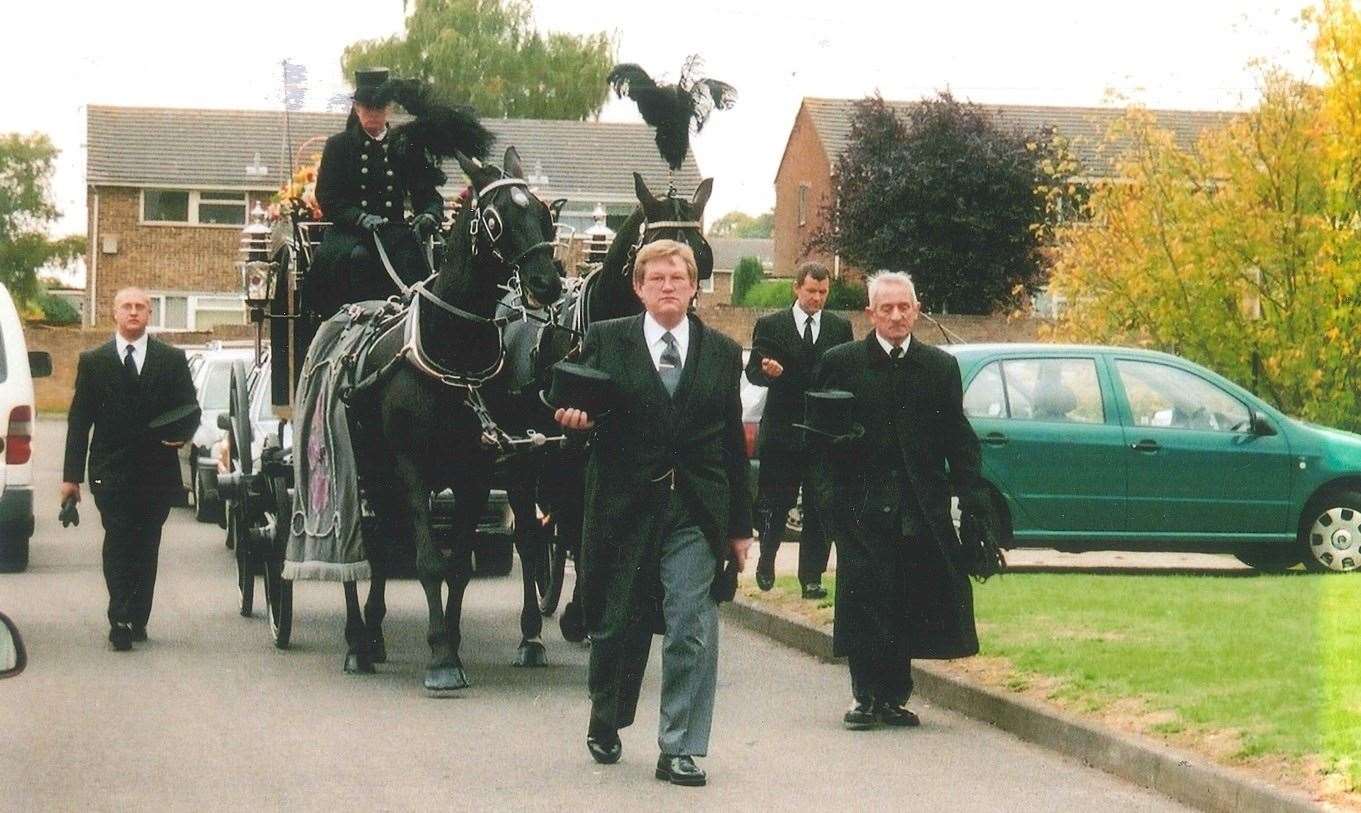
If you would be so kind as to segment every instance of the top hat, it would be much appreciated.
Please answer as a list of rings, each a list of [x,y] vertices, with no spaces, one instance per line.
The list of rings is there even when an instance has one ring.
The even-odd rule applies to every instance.
[[[609,374],[584,365],[560,360],[551,367],[551,379],[549,391],[540,394],[543,402],[551,408],[579,408],[593,418],[603,416],[615,405],[616,389],[613,380]]]
[[[819,390],[807,392],[805,400],[805,417],[803,423],[795,423],[793,426],[812,434],[836,441],[858,438],[864,434],[863,426],[853,421],[855,397],[852,393],[842,390]]]
[[[353,95],[353,100],[362,105],[374,107],[385,105],[389,100],[383,91],[383,87],[389,78],[389,70],[385,68],[360,69],[355,72],[355,91]]]
[[[202,411],[197,403],[190,403],[170,409],[151,419],[148,423],[148,429],[156,439],[169,442],[185,441],[191,438],[199,426]]]

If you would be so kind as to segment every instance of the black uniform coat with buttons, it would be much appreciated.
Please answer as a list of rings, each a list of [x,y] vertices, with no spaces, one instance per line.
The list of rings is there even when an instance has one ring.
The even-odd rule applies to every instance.
[[[372,235],[357,224],[364,213],[378,215],[397,225],[404,221],[407,196],[411,199],[411,216],[428,213],[442,223],[444,202],[438,191],[439,173],[419,148],[411,145],[403,155],[393,141],[391,128],[383,140],[372,139],[353,116],[346,130],[327,139],[319,168],[316,190],[317,200],[325,218],[331,222],[309,272],[307,295],[317,312],[328,316],[340,303],[383,297],[397,292],[374,249]],[[412,231],[399,225],[379,231],[391,263],[408,284],[428,275],[421,247]]]
[[[901,361],[892,362],[872,332],[864,340],[835,347],[823,357],[815,373],[815,389],[843,389],[855,394],[854,420],[864,426],[863,438],[826,448],[828,476],[816,488],[826,519],[841,539],[860,534],[862,544],[844,546],[846,554],[857,550],[882,551],[910,544],[906,583],[880,578],[885,570],[874,562],[857,569],[852,562],[839,561],[837,601],[869,586],[847,584],[853,573],[872,574],[892,617],[907,633],[912,658],[958,658],[978,653],[969,577],[956,565],[960,544],[951,518],[950,497],[972,489],[980,474],[980,444],[962,408],[962,384],[957,361],[950,354],[913,338]],[[838,623],[833,631],[836,654],[846,654],[858,630]],[[919,533],[909,537],[903,536],[903,512],[912,511]],[[896,363],[904,367],[905,386],[896,394],[891,366]],[[906,489],[894,481],[894,467],[906,475]],[[916,505],[904,505],[903,490]]]
[[[92,492],[126,490],[160,493],[170,500],[184,496],[177,450],[162,444],[147,427],[151,419],[173,408],[196,402],[196,395],[184,352],[152,338],[148,338],[144,362],[136,383],[130,382],[114,340],[79,355],[73,400],[69,412],[63,475],[63,481],[79,483],[85,480],[88,450],[88,472]]]
[[[673,399],[667,394],[644,339],[642,315],[593,323],[584,341],[582,363],[610,374],[619,392],[618,406],[596,422],[586,473],[583,545],[578,574],[584,616],[589,630],[621,630],[635,611],[651,612],[656,630],[661,632],[659,555],[673,478],[653,481],[674,469],[674,486],[714,553],[716,568],[713,595],[718,600],[732,597],[723,591],[722,569],[731,557],[730,539],[751,537],[751,510],[740,398],[741,352],[737,344],[692,316],[683,376]]]
[[[803,448],[803,432],[791,426],[804,418],[804,395],[810,389],[814,365],[828,349],[853,340],[852,328],[848,320],[824,310],[819,318],[820,330],[810,354],[802,338],[803,325],[797,325],[792,307],[758,318],[753,330],[752,349],[746,369],[747,378],[754,384],[768,387],[767,399],[762,415],[758,437],[758,454],[765,459],[770,453],[797,452]],[[772,380],[761,369],[762,357],[771,357],[782,365],[783,373]]]

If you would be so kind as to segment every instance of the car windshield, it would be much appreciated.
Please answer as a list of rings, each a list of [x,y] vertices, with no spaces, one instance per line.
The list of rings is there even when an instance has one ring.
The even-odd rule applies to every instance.
[[[205,376],[201,398],[201,407],[205,409],[224,410],[228,408],[231,367],[229,363],[209,363],[205,372]]]

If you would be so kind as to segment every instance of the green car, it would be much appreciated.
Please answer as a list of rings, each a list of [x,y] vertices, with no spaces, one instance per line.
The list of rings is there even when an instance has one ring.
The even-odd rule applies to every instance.
[[[1361,568],[1361,435],[1310,424],[1286,415],[1234,383],[1205,368],[1169,354],[1130,348],[1070,345],[964,344],[941,347],[958,358],[964,383],[964,408],[982,445],[983,472],[1009,525],[1003,537],[1008,547],[1045,547],[1068,551],[1109,550],[1231,553],[1255,568],[1278,571],[1302,562],[1311,570],[1348,572]]]

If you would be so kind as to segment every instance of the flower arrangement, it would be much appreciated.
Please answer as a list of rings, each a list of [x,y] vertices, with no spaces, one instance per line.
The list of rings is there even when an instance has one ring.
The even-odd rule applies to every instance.
[[[291,179],[276,192],[268,209],[270,220],[277,220],[286,215],[297,214],[305,219],[321,220],[322,213],[316,198],[315,189],[320,160],[319,156],[314,163],[303,165],[295,171]]]

